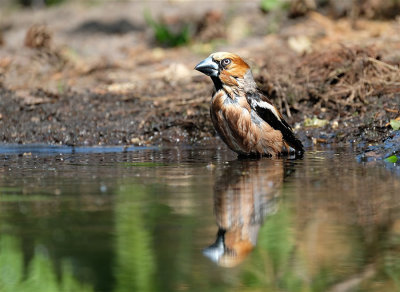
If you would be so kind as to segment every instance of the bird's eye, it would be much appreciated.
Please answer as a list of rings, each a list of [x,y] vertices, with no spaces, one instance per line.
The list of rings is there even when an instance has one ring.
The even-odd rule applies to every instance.
[[[228,66],[231,62],[231,59],[227,58],[226,58],[221,61],[221,65],[224,67]]]

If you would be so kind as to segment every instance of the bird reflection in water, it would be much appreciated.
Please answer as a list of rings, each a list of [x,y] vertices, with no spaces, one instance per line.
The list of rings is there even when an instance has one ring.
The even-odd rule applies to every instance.
[[[259,230],[263,222],[267,216],[275,213],[277,209],[284,175],[283,160],[279,160],[261,159],[262,160],[238,160],[230,162],[223,171],[222,175],[217,180],[214,189],[214,210],[218,229],[216,242],[203,250],[204,255],[209,258],[220,266],[229,267],[234,267],[243,261],[256,245]]]

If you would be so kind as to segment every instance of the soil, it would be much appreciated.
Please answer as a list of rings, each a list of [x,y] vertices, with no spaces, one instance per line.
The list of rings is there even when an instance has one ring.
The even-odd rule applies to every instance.
[[[193,70],[197,63],[214,51],[229,51],[237,53],[247,60],[260,87],[275,103],[307,146],[324,145],[341,145],[353,147],[364,153],[374,151],[373,157],[381,157],[400,152],[400,146],[370,148],[397,137],[389,122],[400,118],[400,20],[390,18],[377,20],[368,18],[366,12],[341,18],[327,12],[327,7],[297,11],[285,11],[261,12],[258,1],[229,2],[215,1],[211,9],[208,2],[158,1],[140,2],[102,3],[93,5],[71,2],[44,9],[2,9],[0,14],[0,138],[2,143],[42,143],[72,145],[223,145],[213,129],[209,115],[209,105],[212,89],[212,80]],[[153,28],[145,20],[146,13],[176,33],[186,27],[191,38],[188,44],[178,47],[166,47],[155,40]]]

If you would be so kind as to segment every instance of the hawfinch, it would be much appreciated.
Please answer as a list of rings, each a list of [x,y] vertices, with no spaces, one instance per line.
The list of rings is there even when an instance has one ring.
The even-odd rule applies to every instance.
[[[212,98],[210,111],[213,124],[219,135],[229,148],[239,154],[239,156],[277,156],[294,153],[301,155],[304,151],[301,141],[295,137],[292,129],[269,99],[258,89],[255,82],[249,65],[241,58],[235,54],[224,52],[218,52],[212,54],[207,58],[198,64],[195,69],[211,77],[215,88]]]

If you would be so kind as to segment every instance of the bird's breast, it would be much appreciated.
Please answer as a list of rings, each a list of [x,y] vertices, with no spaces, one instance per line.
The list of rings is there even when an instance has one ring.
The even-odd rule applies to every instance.
[[[274,154],[279,151],[282,146],[282,135],[279,131],[275,131],[271,126],[260,118],[255,111],[252,110],[245,96],[236,95],[232,98],[223,90],[219,90],[213,96],[211,104],[211,115],[214,126],[219,135],[232,150],[238,153],[247,154],[251,153],[260,154]]]
[[[218,90],[214,95],[212,99],[212,110],[217,111],[215,112],[222,110],[230,108],[233,110],[233,109],[240,110],[240,111],[244,109],[249,113],[251,112],[251,108],[246,99],[246,98],[235,94],[231,91],[229,95],[223,90]]]

